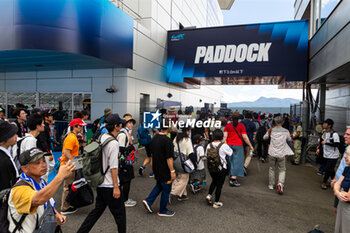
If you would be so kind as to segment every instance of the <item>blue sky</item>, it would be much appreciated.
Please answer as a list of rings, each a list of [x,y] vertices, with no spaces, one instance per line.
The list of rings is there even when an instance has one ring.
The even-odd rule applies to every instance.
[[[235,0],[234,4],[230,10],[223,11],[224,21],[224,25],[231,25],[244,24],[255,23],[272,22],[289,20],[293,20],[294,14],[294,0]]]

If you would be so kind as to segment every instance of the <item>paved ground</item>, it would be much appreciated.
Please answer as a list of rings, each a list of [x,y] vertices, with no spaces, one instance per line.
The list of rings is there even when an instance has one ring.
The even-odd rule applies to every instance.
[[[331,190],[320,190],[321,177],[316,175],[316,169],[310,165],[294,166],[287,164],[287,176],[284,195],[280,196],[274,191],[268,190],[268,163],[263,164],[253,157],[248,176],[240,180],[242,186],[238,188],[230,187],[227,180],[223,189],[221,200],[225,205],[219,210],[206,205],[205,198],[209,186],[196,195],[189,192],[189,200],[182,202],[176,202],[168,208],[177,212],[173,218],[159,217],[155,214],[148,214],[140,202],[146,197],[153,187],[155,181],[147,176],[141,177],[137,176],[132,183],[130,198],[138,201],[138,205],[127,209],[127,232],[145,232],[171,232],[191,233],[200,232],[222,232],[226,233],[245,232],[288,233],[305,233],[311,230],[317,224],[321,225],[321,230],[325,232],[334,232],[335,216],[332,206],[333,202],[333,194]],[[79,209],[77,213],[69,215],[67,223],[63,228],[64,233],[76,232],[82,222],[94,205]],[[107,208],[105,212],[95,225],[91,232],[118,232],[112,216]],[[144,157],[144,153],[140,152],[138,158],[138,162],[135,166],[135,174]],[[60,201],[60,194],[56,194],[55,198],[59,207]],[[159,199],[153,205],[154,211],[159,205]],[[207,182],[210,183],[210,177]]]

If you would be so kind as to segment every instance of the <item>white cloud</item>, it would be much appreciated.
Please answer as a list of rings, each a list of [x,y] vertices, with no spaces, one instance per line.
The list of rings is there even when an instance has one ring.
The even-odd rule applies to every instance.
[[[340,0],[322,0],[322,7],[324,7],[328,4],[332,2],[336,2]]]
[[[222,102],[226,102],[229,103],[234,102],[251,101],[255,101],[261,97],[272,98],[270,97],[283,98],[292,98],[300,100],[302,99],[302,89],[278,89],[278,85],[251,85],[253,86],[245,85],[237,85],[235,86],[219,86],[224,90]],[[317,90],[313,90],[314,96],[317,92]],[[211,88],[215,88],[215,86]]]

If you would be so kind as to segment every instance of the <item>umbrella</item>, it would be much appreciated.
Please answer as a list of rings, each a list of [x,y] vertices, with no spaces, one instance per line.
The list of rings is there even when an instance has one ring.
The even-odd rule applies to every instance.
[[[181,102],[173,101],[165,101],[160,103],[155,107],[158,109],[163,108],[167,108],[173,106],[181,106]]]

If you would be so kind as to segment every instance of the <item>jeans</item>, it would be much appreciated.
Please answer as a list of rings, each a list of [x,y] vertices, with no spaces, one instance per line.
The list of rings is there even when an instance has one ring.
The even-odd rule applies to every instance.
[[[225,181],[225,178],[227,174],[226,170],[223,170],[223,171],[216,173],[210,173],[210,174],[212,178],[212,182],[209,188],[209,192],[208,192],[211,196],[215,189],[215,202],[219,202],[220,196],[221,196],[221,192],[223,185]]]
[[[77,233],[85,233],[90,231],[94,225],[98,220],[103,213],[106,207],[108,206],[113,216],[118,227],[118,233],[126,233],[126,216],[125,209],[122,191],[120,198],[116,199],[113,196],[113,188],[101,188],[97,187],[97,194],[95,208],[91,211],[82,224]]]
[[[168,184],[167,182],[161,182],[157,181],[155,186],[149,195],[146,199],[148,205],[151,206],[154,202],[158,195],[161,193],[160,206],[159,212],[162,213],[168,212],[167,211],[167,205],[171,191],[172,183]]]

